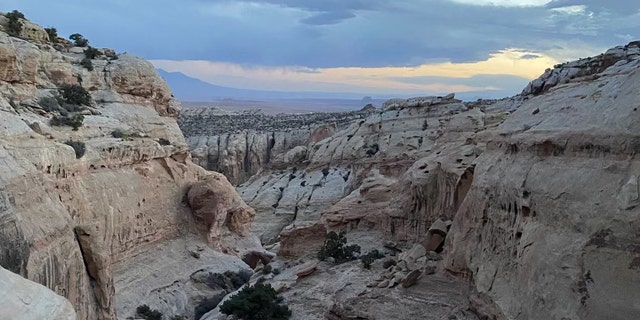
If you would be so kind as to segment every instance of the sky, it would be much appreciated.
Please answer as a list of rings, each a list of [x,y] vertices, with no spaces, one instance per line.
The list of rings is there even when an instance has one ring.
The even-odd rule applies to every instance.
[[[55,26],[62,36],[80,32],[96,47],[107,47],[141,56],[152,61],[155,66],[169,72],[178,72],[216,85],[247,89],[290,91],[350,92],[374,95],[435,95],[453,92],[479,98],[496,98],[516,94],[529,82],[557,63],[599,54],[612,47],[640,39],[640,1],[622,0],[339,0],[58,0],[1,0],[0,11],[20,10],[31,20],[44,26]]]

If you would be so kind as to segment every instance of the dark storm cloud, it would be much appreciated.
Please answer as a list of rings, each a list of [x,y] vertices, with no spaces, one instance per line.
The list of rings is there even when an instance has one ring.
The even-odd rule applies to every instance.
[[[230,1],[216,0],[143,0],[131,1],[119,0],[93,1],[65,0],[51,1],[29,0],[4,0],[0,10],[20,9],[31,19],[46,26],[55,26],[64,34],[81,32],[96,45],[134,53],[150,59],[195,60],[222,61],[250,65],[296,65],[313,67],[364,66],[398,66],[419,65],[436,59],[456,62],[485,60],[491,52],[506,48],[521,48],[538,52],[549,50],[571,50],[576,47],[603,49],[640,37],[640,3],[625,0],[599,1],[557,0],[544,6],[506,7],[471,5],[442,0],[411,0],[401,1],[357,0],[301,1],[291,0]]]
[[[339,11],[334,12],[324,12],[301,20],[302,23],[313,25],[322,25],[335,24],[347,19],[355,17],[354,13],[346,11],[343,12]]]

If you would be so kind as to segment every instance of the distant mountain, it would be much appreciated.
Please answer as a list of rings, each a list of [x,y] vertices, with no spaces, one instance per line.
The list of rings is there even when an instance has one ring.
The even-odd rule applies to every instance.
[[[232,88],[211,84],[185,75],[179,72],[168,72],[161,69],[157,69],[159,73],[167,82],[176,98],[185,101],[217,101],[225,99],[256,100],[277,100],[300,99],[355,99],[359,100],[369,94],[347,93],[323,92],[288,92],[257,90]]]

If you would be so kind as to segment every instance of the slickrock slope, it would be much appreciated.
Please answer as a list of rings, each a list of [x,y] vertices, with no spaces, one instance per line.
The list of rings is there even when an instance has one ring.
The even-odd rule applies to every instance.
[[[22,320],[39,319],[62,320],[76,320],[76,315],[69,301],[60,296],[43,286],[23,278],[1,267],[0,268],[0,291],[3,297],[0,301],[0,307],[3,319]]]
[[[640,48],[638,42],[609,50],[603,55],[562,65],[531,83],[530,88],[549,81],[549,75],[564,75],[567,68],[581,70],[581,78],[571,77],[571,71],[543,94],[529,97],[492,135],[487,150],[477,159],[473,185],[455,218],[447,246],[452,249],[447,258],[448,266],[451,271],[470,274],[478,290],[495,301],[509,319],[636,319],[640,313],[640,207],[638,183],[640,164],[637,156],[640,151]]]
[[[124,300],[146,303],[170,315],[190,315],[200,295],[197,291],[178,291],[184,304],[158,306],[158,288],[174,283],[187,283],[191,275],[186,268],[179,268],[183,273],[174,272],[175,259],[184,259],[180,253],[143,264],[137,262],[147,250],[178,250],[188,254],[189,246],[172,244],[175,238],[189,237],[188,245],[207,247],[207,238],[193,218],[188,204],[183,201],[189,186],[211,174],[191,162],[188,147],[176,122],[177,106],[168,87],[149,62],[127,54],[116,55],[110,50],[100,50],[101,55],[92,61],[93,71],[80,65],[85,48],[73,47],[60,39],[53,47],[46,33],[39,27],[23,34],[24,40],[0,33],[0,265],[30,280],[44,285],[72,302],[79,319],[115,319],[115,310],[122,311]],[[161,280],[139,282],[134,300],[117,298],[127,284],[115,280],[126,277],[120,270],[123,264],[136,266],[138,272]],[[90,106],[59,105],[54,97],[64,85],[79,85],[89,91],[93,101]],[[255,239],[236,233],[251,217],[242,217],[216,226],[233,241],[251,244]],[[208,268],[221,269],[223,265],[244,264],[237,258],[207,252],[199,254]],[[75,114],[84,116],[84,124],[74,131],[70,126],[51,126],[52,118]],[[231,216],[241,204],[235,203],[233,208],[217,207],[218,213]],[[235,194],[231,184],[217,184],[220,193]],[[125,310],[121,317],[131,316],[136,310]]]

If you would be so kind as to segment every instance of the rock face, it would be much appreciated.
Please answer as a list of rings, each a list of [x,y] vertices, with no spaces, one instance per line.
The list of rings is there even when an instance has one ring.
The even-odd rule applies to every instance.
[[[640,210],[638,206],[638,179],[640,164],[637,158],[639,130],[637,124],[640,119],[638,93],[640,74],[637,42],[627,46],[615,48],[600,56],[565,64],[533,81],[530,87],[554,74],[561,74],[567,67],[590,71],[590,78],[554,86],[544,93],[526,100],[492,135],[487,150],[477,159],[473,183],[456,216],[446,246],[452,250],[446,258],[449,270],[472,275],[479,292],[492,298],[509,319],[555,318],[560,319],[635,319],[640,312],[637,298],[640,294],[639,250]]]
[[[23,278],[1,267],[0,268],[0,290],[3,298],[0,302],[0,310],[2,310],[2,317],[6,319],[24,320],[37,319],[66,320],[75,320],[76,316],[75,312],[70,302],[43,286]]]
[[[278,242],[284,254],[296,256],[314,249],[294,242],[296,238],[319,244],[321,229],[350,231],[347,236],[360,233],[381,234],[385,239],[414,242],[437,248],[449,220],[453,220],[444,242],[442,268],[473,285],[472,291],[455,289],[458,282],[436,272],[427,284],[418,273],[431,273],[430,256],[418,248],[398,259],[405,265],[383,271],[381,280],[363,276],[347,264],[324,269],[322,262],[311,276],[282,290],[295,315],[305,319],[334,318],[413,318],[422,317],[470,319],[636,319],[640,311],[636,298],[640,295],[640,203],[638,149],[640,43],[633,42],[598,56],[560,65],[530,83],[521,95],[508,99],[462,103],[451,96],[390,100],[382,110],[308,146],[306,161],[263,171],[237,187],[245,201],[256,209],[256,223],[252,229],[266,242]],[[439,295],[465,308],[419,311],[424,302],[438,304],[430,295],[436,287]],[[451,291],[464,292],[461,298],[448,295]],[[388,287],[408,283],[407,289]],[[275,276],[271,281],[278,284],[283,276]],[[374,284],[369,290],[360,287],[366,283]],[[392,309],[396,304],[404,306],[402,310]],[[428,232],[434,221],[439,224]]]
[[[231,248],[223,248],[221,242],[221,235],[224,231],[231,232],[243,237],[250,236],[251,223],[255,215],[255,211],[242,200],[233,187],[228,181],[225,176],[219,173],[212,173],[207,178],[192,185],[187,194],[188,200],[198,225],[204,227],[207,238],[210,244],[226,252]]]
[[[547,69],[542,76],[529,83],[527,87],[523,90],[523,94],[538,95],[544,93],[557,86],[570,83],[588,82],[596,79],[600,77],[602,73],[610,67],[616,65],[626,64],[630,61],[636,60],[640,54],[640,41],[635,41],[624,46],[620,46],[610,49],[606,52],[598,56],[586,58],[557,65],[552,69]]]
[[[199,240],[198,226],[183,198],[191,185],[201,179],[207,179],[209,173],[191,162],[187,144],[176,122],[177,106],[166,84],[150,63],[124,53],[108,59],[109,50],[92,62],[94,69],[90,71],[80,65],[84,48],[52,46],[31,36],[19,40],[0,31],[0,265],[67,298],[74,307],[79,319],[113,319],[125,300],[117,298],[124,292],[117,280],[121,275],[116,267],[125,262],[143,269],[154,270],[154,275],[172,282],[172,258],[183,259],[178,255],[144,265],[137,262],[145,252],[177,238],[186,237],[205,246],[207,241]],[[93,98],[90,107],[56,102],[59,89],[64,84],[79,85]],[[243,237],[249,226],[239,227],[251,216],[233,215],[237,233],[229,232],[235,241],[249,248],[255,239]],[[83,125],[75,130],[68,126],[53,126],[52,118],[65,116],[73,112],[83,117]],[[156,282],[138,282],[144,297],[133,301],[158,299]],[[231,185],[216,185],[218,193],[238,197]],[[240,261],[231,256],[207,260],[213,269],[228,260]],[[171,306],[173,311],[192,310],[193,305]]]
[[[489,115],[477,108],[472,109],[452,97],[425,97],[408,100],[398,100],[385,104],[385,110],[353,123],[345,129],[310,146],[306,169],[300,170],[292,163],[288,169],[267,171],[238,186],[241,197],[258,212],[252,230],[265,242],[274,242],[284,226],[294,227],[323,220],[328,228],[339,229],[374,228],[397,240],[421,241],[427,228],[438,218],[452,219],[472,181],[474,161],[486,144],[478,133],[486,127],[484,120],[489,117],[500,117],[500,110],[492,110]]]
[[[298,148],[294,154],[286,155],[289,151],[297,147],[304,147],[330,136],[339,128],[345,127],[356,119],[361,119],[374,112],[370,110],[354,112],[334,113],[289,114],[269,115],[258,112],[229,113],[214,109],[193,108],[184,110],[180,115],[179,124],[193,153],[194,162],[210,170],[218,171],[226,175],[234,185],[244,182],[264,167],[286,167],[293,163],[300,163],[306,159],[306,151]]]

